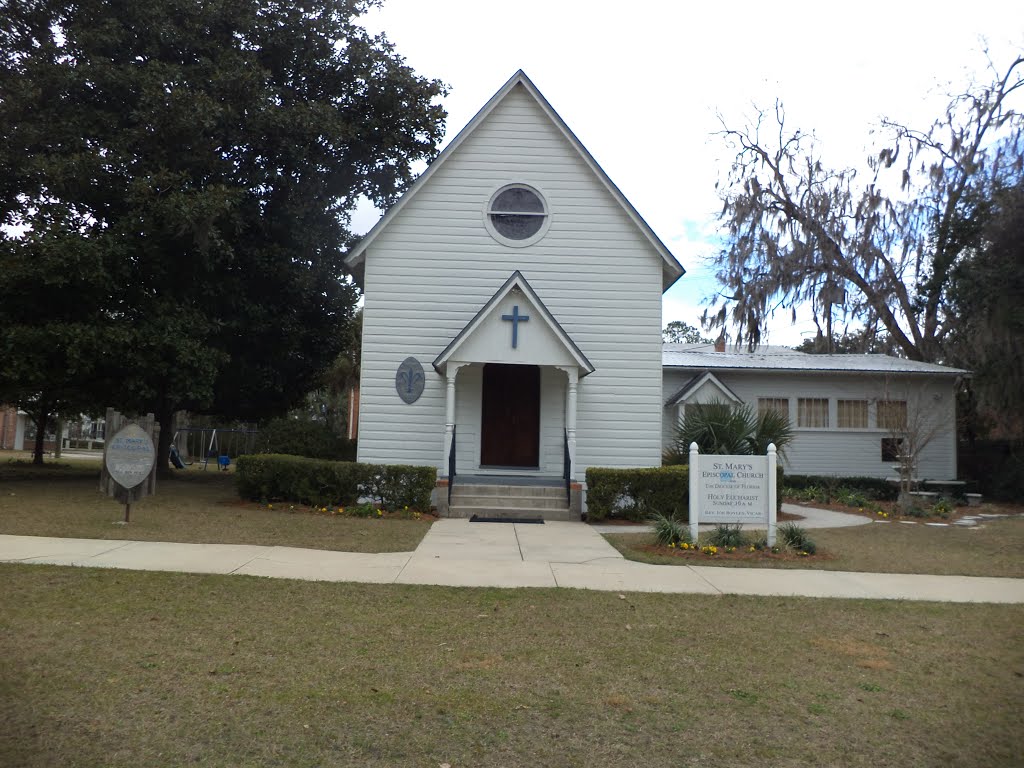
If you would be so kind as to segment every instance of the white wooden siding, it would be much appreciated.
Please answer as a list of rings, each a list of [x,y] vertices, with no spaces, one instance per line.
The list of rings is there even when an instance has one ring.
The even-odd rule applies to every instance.
[[[789,398],[791,424],[796,424],[797,398],[829,398],[829,429],[795,429],[796,437],[788,448],[784,465],[787,471],[798,474],[888,477],[894,476],[893,462],[881,461],[881,439],[890,436],[889,430],[876,428],[875,402],[880,399],[907,400],[909,410],[916,406],[928,413],[929,423],[937,425],[938,431],[923,452],[918,471],[920,478],[953,479],[956,475],[955,399],[953,379],[946,377],[855,375],[827,372],[800,374],[785,374],[761,371],[751,372],[715,372],[716,377],[745,402],[756,408],[758,397]],[[837,427],[837,401],[841,400],[869,400],[869,429],[841,429]],[[698,371],[666,369],[664,391],[666,400]],[[676,407],[664,408],[663,438],[668,446],[672,436],[671,425],[676,416]]]
[[[577,426],[577,475],[581,478],[587,466],[651,466],[661,462],[661,311],[662,259],[576,152],[520,85],[516,87],[444,163],[370,246],[366,259],[359,459],[365,461],[440,465],[443,450],[444,382],[429,364],[516,269],[521,271],[554,316],[597,369],[579,383]],[[493,192],[510,183],[530,184],[544,196],[552,218],[544,239],[526,248],[503,247],[486,232],[483,216]],[[412,354],[427,368],[427,382],[421,400],[407,406],[394,392],[396,366]],[[543,429],[545,465],[561,467],[561,438],[556,453],[548,439],[565,424],[546,410]],[[457,443],[462,464],[463,424],[457,421]]]

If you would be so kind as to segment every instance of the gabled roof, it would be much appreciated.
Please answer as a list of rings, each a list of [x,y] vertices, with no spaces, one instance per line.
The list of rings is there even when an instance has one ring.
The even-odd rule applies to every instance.
[[[693,377],[683,385],[683,387],[667,400],[665,405],[668,406],[676,405],[684,401],[693,393],[697,391],[700,387],[709,382],[718,389],[729,399],[736,403],[740,403],[743,401],[732,390],[720,381],[708,370]]]
[[[432,176],[514,88],[520,86],[535,99],[542,110],[576,150],[587,165],[622,208],[663,260],[663,292],[684,274],[685,270],[651,228],[635,209],[523,71],[519,69],[469,122],[418,178],[410,188],[386,213],[377,223],[351,250],[345,259],[346,265],[360,281],[367,248],[429,180]]]
[[[517,269],[505,282],[438,356],[432,363],[437,372],[442,372],[449,359],[453,358],[462,345],[484,321],[496,305],[517,287],[529,299],[540,314],[541,318],[553,332],[580,368],[580,378],[592,372],[595,368],[550,312],[523,275]]]
[[[954,376],[970,375],[969,371],[941,365],[904,359],[882,354],[810,354],[783,347],[759,347],[753,352],[730,350],[716,353],[710,344],[663,344],[663,367],[712,370],[758,370],[815,373],[831,372],[885,374],[924,374]]]

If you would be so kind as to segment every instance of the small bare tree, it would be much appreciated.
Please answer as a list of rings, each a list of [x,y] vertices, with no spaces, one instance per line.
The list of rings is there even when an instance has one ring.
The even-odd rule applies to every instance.
[[[903,386],[894,385],[893,381],[886,381],[882,396],[876,400],[876,416],[878,426],[888,431],[894,450],[899,483],[898,505],[902,511],[908,511],[913,505],[914,498],[912,494],[918,484],[920,460],[923,453],[943,429],[944,425],[940,412],[935,406],[934,393],[922,388],[913,388],[909,383]]]

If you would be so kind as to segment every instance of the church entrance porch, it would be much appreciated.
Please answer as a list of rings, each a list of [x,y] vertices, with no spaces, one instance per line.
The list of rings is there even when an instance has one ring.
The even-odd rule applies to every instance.
[[[541,385],[540,367],[531,365],[499,364],[485,364],[483,368],[481,402],[480,467],[485,468],[539,469],[540,460]]]

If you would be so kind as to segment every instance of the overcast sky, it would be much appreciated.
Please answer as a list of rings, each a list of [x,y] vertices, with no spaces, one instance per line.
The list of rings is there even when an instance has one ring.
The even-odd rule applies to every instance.
[[[718,115],[738,127],[759,107],[784,102],[788,125],[816,133],[825,159],[835,165],[860,163],[882,116],[925,128],[940,113],[950,94],[971,79],[989,80],[984,46],[1002,69],[1024,45],[1024,14],[1018,1],[978,0],[968,3],[887,1],[836,4],[819,2],[704,2],[692,4],[669,0],[636,0],[614,3],[598,0],[524,0],[500,4],[478,0],[385,0],[384,7],[363,17],[367,28],[385,33],[418,74],[441,79],[450,86],[446,141],[452,139],[515,70],[522,68],[689,273],[664,295],[663,319],[697,323],[704,299],[718,286],[706,260],[715,253],[716,218],[720,207],[714,184],[727,173],[731,156],[715,133],[720,127]],[[814,329],[808,318],[792,327],[787,313],[773,321],[770,342],[794,345]],[[359,233],[370,228],[379,214],[364,208],[353,221]]]

